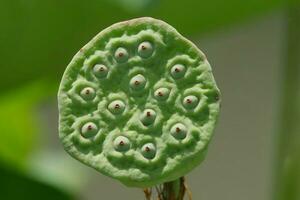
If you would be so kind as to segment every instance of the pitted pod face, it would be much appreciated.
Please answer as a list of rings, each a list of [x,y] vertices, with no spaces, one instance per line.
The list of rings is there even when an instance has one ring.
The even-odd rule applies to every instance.
[[[59,115],[59,135],[68,152],[76,159],[106,175],[118,180],[128,186],[141,187],[148,187],[170,181],[185,175],[202,162],[214,129],[219,112],[220,94],[213,77],[211,68],[204,54],[193,44],[177,32],[173,27],[162,21],[146,17],[131,20],[115,24],[102,31],[80,50],[73,59],[65,72],[60,85],[58,97]]]

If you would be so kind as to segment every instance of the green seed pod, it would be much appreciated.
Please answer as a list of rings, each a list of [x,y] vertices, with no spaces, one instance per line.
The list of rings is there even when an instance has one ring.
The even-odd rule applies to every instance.
[[[108,106],[109,111],[114,114],[119,114],[123,112],[125,108],[125,105],[123,101],[119,100],[114,100],[116,101],[111,102]]]
[[[115,52],[115,58],[117,62],[122,63],[126,61],[127,61],[127,60],[129,56],[129,55],[126,49],[121,47],[119,47]]]
[[[160,88],[156,90],[154,94],[155,98],[160,101],[164,101],[164,100],[168,99],[170,92],[171,91],[167,88]]]
[[[93,69],[93,73],[94,73],[96,77],[101,78],[107,77],[106,76],[108,72],[108,69],[105,65],[101,64],[96,64]]]
[[[134,90],[140,90],[144,88],[146,84],[146,80],[144,76],[140,74],[139,74],[135,76],[130,80],[130,87]]]
[[[98,131],[98,127],[93,122],[89,122],[84,125],[83,126],[81,130],[81,133],[83,137],[87,138],[94,137],[92,136],[96,135],[97,131]]]
[[[153,159],[154,158],[156,153],[156,149],[153,143],[148,143],[144,145],[143,146],[141,149],[142,154],[145,158],[149,159]]]
[[[183,77],[184,77],[186,70],[185,66],[181,64],[175,64],[171,69],[171,74],[174,79],[179,79]]]
[[[147,17],[143,17],[115,24],[102,31],[77,53],[66,69],[61,82],[58,94],[59,118],[59,136],[67,152],[80,161],[106,175],[116,179],[128,186],[141,187],[148,187],[177,179],[189,172],[201,163],[205,157],[219,113],[220,101],[220,94],[213,77],[211,68],[204,54],[192,43],[177,32],[174,28],[162,21]]]
[[[94,99],[94,98],[96,94],[95,95],[95,91],[94,89],[90,87],[85,87],[87,88],[82,89],[80,93],[81,97],[85,100],[90,100]]]
[[[129,150],[130,148],[130,143],[129,139],[123,136],[118,136],[114,141],[114,146],[115,150],[120,151],[118,152],[123,152]]]
[[[153,124],[155,120],[156,116],[156,112],[152,109],[148,109],[144,110],[140,117],[141,122],[146,126]]]
[[[190,95],[184,98],[182,104],[183,102],[184,107],[188,109],[191,109],[196,107],[199,101],[197,97],[193,95]]]
[[[171,128],[170,132],[174,138],[178,139],[180,140],[185,138],[187,133],[187,129],[185,125],[181,123],[177,123]]]
[[[153,52],[153,47],[151,43],[147,41],[143,42],[139,45],[138,50],[138,55],[144,58],[147,58],[151,56]]]

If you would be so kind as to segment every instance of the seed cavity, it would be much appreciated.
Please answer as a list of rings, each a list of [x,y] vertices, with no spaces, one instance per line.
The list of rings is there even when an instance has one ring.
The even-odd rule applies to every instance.
[[[128,51],[124,48],[122,47],[120,47],[116,49],[114,56],[117,62],[119,63],[123,63],[127,61],[129,57]]]
[[[141,89],[145,88],[146,83],[146,79],[145,78],[142,74],[139,74],[135,76],[130,80],[130,87],[134,90],[143,90]]]
[[[186,96],[183,100],[183,104],[186,109],[192,109],[196,107],[199,101],[198,97],[197,97],[193,95],[188,95],[190,96]]]
[[[156,118],[156,112],[152,109],[145,109],[142,113],[140,117],[140,119],[144,126],[148,126],[154,123],[154,122]]]
[[[146,41],[144,42],[142,42],[138,47],[138,55],[143,58],[147,58],[151,56],[153,52],[154,48],[153,50],[153,46],[150,42]]]
[[[157,100],[162,101],[168,99],[170,92],[171,91],[167,88],[159,88],[154,92],[154,96]]]
[[[80,96],[85,100],[93,100],[95,98],[96,94],[94,88],[90,87],[86,87],[82,89],[80,93]]]
[[[96,64],[93,68],[93,72],[95,76],[99,78],[103,78],[107,76],[108,70],[107,66],[106,66],[102,64]]]
[[[98,128],[96,124],[92,122],[88,122],[82,126],[81,129],[81,135],[85,138],[90,138],[96,135],[98,131]]]
[[[115,150],[120,152],[124,152],[129,150],[131,145],[130,141],[127,137],[123,136],[119,136],[115,138],[113,142],[113,145]]]
[[[171,128],[170,132],[172,136],[176,139],[181,140],[185,138],[187,134],[187,128],[184,124],[180,123],[175,123],[177,124],[174,124]]]
[[[112,101],[108,106],[108,109],[111,113],[116,114],[120,114],[124,111],[125,107],[125,103],[121,100],[116,100]]]
[[[184,77],[186,71],[186,67],[184,65],[180,64],[176,64],[171,68],[171,72],[170,72],[172,77],[175,79],[179,79],[183,77]]]
[[[141,149],[141,152],[144,157],[148,159],[153,159],[155,157],[156,153],[156,148],[154,144],[152,143],[147,143],[143,145]]]

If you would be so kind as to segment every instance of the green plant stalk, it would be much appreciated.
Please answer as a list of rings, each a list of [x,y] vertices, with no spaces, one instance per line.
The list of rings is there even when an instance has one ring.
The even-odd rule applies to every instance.
[[[300,200],[300,6],[291,3],[287,10],[287,42],[285,60],[285,65],[283,71],[283,79],[281,97],[280,123],[277,138],[277,151],[276,170],[274,193],[273,200]]]
[[[173,181],[164,183],[163,186],[163,190],[162,194],[163,198],[162,200],[183,200],[186,188],[185,189],[184,181],[184,177],[182,177]]]

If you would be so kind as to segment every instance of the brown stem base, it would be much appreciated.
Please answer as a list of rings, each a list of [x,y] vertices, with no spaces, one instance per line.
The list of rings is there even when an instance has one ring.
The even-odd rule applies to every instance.
[[[173,181],[164,183],[165,184],[155,186],[155,188],[157,196],[156,200],[183,200],[185,196],[186,192],[187,193],[189,200],[192,200],[192,196],[190,191],[188,188],[184,177],[182,177],[178,179]],[[146,200],[153,200],[152,195],[153,197],[153,193],[152,188],[147,188],[143,190],[145,191],[144,192]]]

